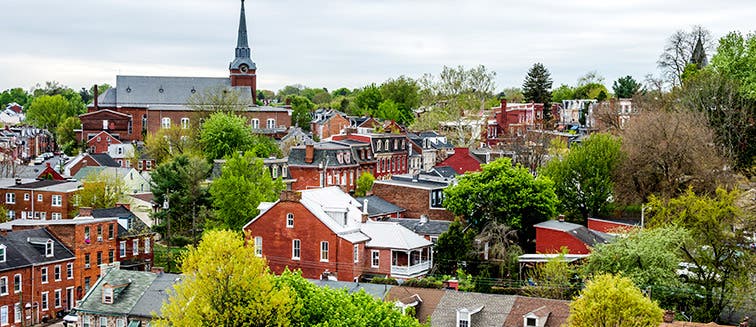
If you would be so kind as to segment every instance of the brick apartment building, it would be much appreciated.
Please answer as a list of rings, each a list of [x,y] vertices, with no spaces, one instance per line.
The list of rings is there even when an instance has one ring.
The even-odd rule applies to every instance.
[[[367,134],[362,134],[352,133],[348,130],[346,134],[335,135],[330,138],[334,141],[342,141],[349,140],[370,144],[372,154],[376,162],[374,175],[376,179],[387,179],[394,175],[407,173],[409,168],[408,162],[409,158],[408,138],[403,134],[386,133],[380,134],[375,133]]]
[[[527,131],[541,125],[543,121],[544,104],[540,103],[507,103],[507,99],[502,99],[500,106],[492,108],[492,115],[487,121],[487,125],[482,137],[487,145],[492,146],[516,136],[523,136]]]
[[[71,218],[71,214],[75,208],[74,197],[80,189],[81,183],[76,181],[58,180],[28,180],[5,178],[7,179],[0,179],[0,193],[9,219],[26,219],[55,220]]]
[[[344,192],[353,192],[356,187],[356,181],[363,172],[369,172],[375,176],[376,161],[369,143],[347,140],[341,141],[331,141],[294,147],[290,149],[288,160],[288,168],[290,176],[294,180],[291,187],[294,191],[320,187],[339,186]]]
[[[333,109],[321,109],[316,110],[313,114],[313,119],[311,122],[311,130],[313,134],[313,137],[317,137],[318,140],[324,140],[331,137],[331,136],[341,134],[345,128],[350,127],[351,123],[346,114]]]
[[[432,258],[431,242],[396,223],[368,220],[368,213],[360,210],[361,205],[337,187],[328,187],[297,192],[289,191],[283,192],[278,202],[261,204],[261,213],[243,227],[257,255],[266,258],[272,271],[280,273],[287,267],[291,269],[300,269],[305,278],[326,278],[349,281],[372,275],[391,276],[397,278],[408,278],[422,276],[430,269]]]
[[[403,214],[403,217],[418,218],[424,215],[433,220],[454,220],[454,215],[443,207],[444,193],[442,191],[452,183],[448,180],[443,178],[431,176],[427,174],[420,174],[416,175],[408,175],[394,176],[390,179],[384,180],[376,180],[373,185],[373,194],[406,210]]]
[[[6,231],[0,232],[0,326],[27,326],[55,318],[58,312],[70,310],[75,305],[74,292],[74,254],[59,240],[48,231],[44,229]]]
[[[87,139],[87,148],[89,153],[108,153],[108,147],[112,144],[123,144],[120,140],[106,131],[102,131]]]

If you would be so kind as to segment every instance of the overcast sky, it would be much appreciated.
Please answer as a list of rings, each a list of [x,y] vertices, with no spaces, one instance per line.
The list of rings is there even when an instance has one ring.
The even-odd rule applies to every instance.
[[[425,73],[438,74],[444,65],[469,67],[481,64],[496,72],[497,89],[521,85],[528,68],[535,62],[543,62],[551,72],[555,87],[562,83],[575,84],[578,77],[589,71],[596,71],[605,77],[607,87],[619,76],[630,75],[641,81],[647,73],[657,73],[656,61],[668,37],[675,31],[699,24],[709,29],[717,39],[731,30],[753,31],[756,3],[749,0],[737,1],[659,0],[591,1],[526,0],[522,1],[484,0],[453,1],[449,0],[246,0],[247,19],[253,58],[258,68],[258,88],[277,90],[285,85],[297,83],[312,87],[326,87],[330,90],[343,86],[352,88],[402,75],[418,77]],[[29,88],[40,82],[55,80],[76,89],[96,83],[115,83],[115,75],[204,76],[215,77],[228,76],[228,64],[233,58],[239,15],[239,0],[3,0],[0,4],[0,42],[0,90],[15,87]]]

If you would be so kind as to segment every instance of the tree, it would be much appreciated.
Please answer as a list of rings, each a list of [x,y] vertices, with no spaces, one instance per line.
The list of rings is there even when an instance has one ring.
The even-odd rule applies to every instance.
[[[360,197],[366,196],[372,190],[372,186],[375,178],[370,172],[363,172],[357,180],[356,185],[355,196]]]
[[[477,248],[477,252],[483,253],[487,250],[488,260],[492,265],[497,267],[499,276],[508,278],[518,273],[518,258],[523,252],[521,248],[518,244],[518,238],[517,231],[509,226],[502,223],[495,222],[491,222],[475,237]]]
[[[293,112],[292,115],[292,123],[296,126],[301,128],[304,130],[309,131],[310,127],[310,123],[312,119],[311,114],[312,110],[315,108],[315,104],[307,98],[302,96],[292,95],[287,98],[291,104]]]
[[[730,183],[727,171],[723,170],[726,162],[718,152],[711,129],[707,125],[706,119],[702,114],[688,111],[664,111],[644,110],[630,121],[629,125],[622,133],[622,149],[626,156],[616,174],[615,195],[622,203],[637,203],[643,201],[652,193],[664,198],[673,197],[683,192],[691,185],[697,193],[713,193],[718,184]]]
[[[524,101],[525,99],[521,88],[515,87],[504,88],[498,95],[499,98],[507,99],[508,102],[516,103],[520,103]]]
[[[153,134],[147,134],[145,141],[145,151],[149,157],[154,159],[158,165],[181,155],[200,155],[201,152],[197,143],[197,129],[189,128],[183,128],[180,126],[172,126],[168,128],[162,128],[158,130]]]
[[[551,119],[550,114],[550,102],[552,98],[550,90],[552,86],[552,80],[549,72],[542,63],[537,63],[532,66],[527,75],[523,84],[523,93],[525,100],[544,104],[544,120],[548,121]]]
[[[235,153],[224,163],[220,177],[214,180],[209,189],[215,213],[209,223],[210,227],[241,231],[243,226],[255,217],[260,212],[257,208],[260,202],[271,202],[276,200],[283,189],[284,185],[280,178],[273,180],[270,175],[268,168],[264,165],[262,159],[257,158],[252,152],[246,152],[243,156]]]
[[[199,134],[199,142],[207,159],[209,160],[220,159],[238,152],[248,150],[252,144],[253,139],[251,130],[243,117],[232,114],[219,112],[213,114],[203,124]]]
[[[434,248],[436,252],[434,256],[439,272],[445,274],[449,274],[456,272],[462,262],[473,258],[473,243],[475,236],[474,230],[466,227],[458,220],[454,220],[450,225],[448,230],[440,235]]]
[[[296,84],[294,85],[288,85],[286,86],[282,89],[278,91],[277,96],[278,101],[281,102],[288,97],[292,95],[300,95],[303,89],[304,90],[305,88],[306,87],[300,84]]]
[[[534,285],[529,285],[524,288],[524,292],[529,296],[534,297],[568,300],[572,298],[575,292],[573,282],[576,271],[565,259],[565,253],[561,253],[557,256],[549,259],[546,263],[538,265],[529,275],[529,279]]]
[[[400,112],[398,105],[392,100],[386,100],[381,102],[377,109],[373,114],[374,117],[385,120],[398,121],[402,119],[402,112]]]
[[[473,228],[480,230],[493,220],[523,231],[525,237],[521,238],[521,244],[529,242],[533,239],[534,235],[533,225],[555,216],[558,200],[554,190],[553,182],[547,178],[542,177],[534,178],[526,168],[519,166],[513,166],[509,158],[502,158],[482,166],[482,171],[463,175],[459,179],[458,183],[445,189],[444,207],[451,212],[464,218]]]
[[[20,105],[25,108],[27,108],[30,100],[30,95],[26,91],[21,88],[11,88],[3,91],[0,95],[0,109],[4,110],[7,105],[11,103],[16,103]]]
[[[85,104],[82,100],[81,95],[76,91],[55,81],[47,81],[44,86],[38,84],[31,90],[32,98],[36,99],[45,95],[51,96],[60,95],[68,101],[75,115],[83,114],[86,110]]]
[[[712,321],[719,320],[720,314],[738,295],[752,294],[753,267],[756,263],[753,252],[745,250],[744,244],[748,244],[747,232],[756,229],[756,218],[753,214],[741,211],[735,204],[739,191],[727,191],[718,187],[714,195],[696,195],[691,188],[676,198],[666,199],[651,196],[649,203],[650,211],[649,226],[663,226],[673,224],[686,228],[692,237],[679,244],[682,251],[684,261],[691,263],[698,269],[688,277],[690,282],[698,287],[697,294],[703,297],[702,301],[696,305],[693,314],[698,321]]]
[[[578,81],[577,86],[574,90],[574,97],[577,99],[595,99],[602,101],[606,99],[609,93],[606,87],[603,85],[604,77],[600,75],[595,71],[590,71],[579,78]]]
[[[291,322],[291,312],[299,309],[296,303],[295,294],[289,287],[277,285],[274,275],[270,273],[265,261],[255,255],[253,246],[247,246],[240,234],[228,231],[208,231],[197,247],[191,247],[182,257],[182,279],[169,293],[169,299],[162,306],[162,318],[154,322],[159,326],[289,326]]]
[[[172,240],[176,235],[186,238],[196,234],[198,228],[202,226],[208,215],[207,209],[210,205],[210,200],[205,181],[209,176],[211,168],[206,159],[200,157],[183,154],[177,156],[170,160],[159,165],[151,174],[151,189],[154,195],[156,203],[162,204],[167,200],[169,205],[169,209],[156,212],[152,216],[159,222],[156,230]],[[170,219],[170,233],[166,233]]]
[[[543,175],[550,178],[554,183],[556,193],[560,200],[560,211],[566,213],[571,220],[578,223],[585,223],[588,217],[604,217],[608,215],[612,199],[613,183],[612,178],[622,159],[621,143],[619,139],[608,134],[597,133],[590,136],[580,144],[574,145],[564,157],[551,160],[541,171]]]
[[[570,304],[570,315],[568,319],[568,325],[572,327],[595,326],[633,327],[642,326],[659,326],[662,321],[663,312],[656,303],[645,297],[629,278],[607,274],[597,276],[588,282],[585,288],[580,292],[580,296]]]
[[[642,85],[634,80],[633,76],[627,75],[626,77],[621,77],[613,83],[613,90],[616,98],[631,98],[641,90]]]
[[[69,155],[74,155],[76,154],[79,143],[76,137],[75,129],[80,129],[82,125],[80,119],[76,116],[67,118],[56,128],[57,143],[62,146],[65,153]]]
[[[716,54],[712,58],[712,66],[719,72],[737,81],[744,95],[752,100],[756,100],[756,34],[749,34],[744,37],[738,32],[731,32],[720,39]]]
[[[384,101],[390,100],[396,103],[399,114],[397,119],[392,119],[405,126],[411,124],[414,120],[414,114],[413,110],[417,108],[420,102],[419,93],[419,84],[409,77],[401,76],[395,79],[387,79],[380,87],[381,96]]]
[[[194,124],[191,128],[196,128],[200,127],[198,123],[206,119],[214,113],[238,114],[248,109],[253,104],[251,94],[247,95],[243,95],[240,91],[223,85],[211,87],[202,90],[196,91],[187,99],[187,106],[193,110],[194,114]]]
[[[568,100],[575,99],[575,89],[565,84],[561,84],[560,86],[552,91],[552,95],[551,102],[561,104],[563,100]]]
[[[682,84],[682,77],[685,70],[688,65],[693,62],[693,56],[699,42],[704,51],[712,47],[711,32],[701,26],[694,26],[689,32],[679,30],[669,37],[665,48],[657,62],[658,66],[662,71],[668,82],[674,86],[678,86]],[[695,59],[700,60],[701,56],[699,53]],[[700,69],[704,67],[696,67]],[[703,57],[706,57],[704,52]]]
[[[82,179],[83,188],[77,193],[78,201],[77,209],[81,207],[89,207],[94,209],[103,208],[109,208],[113,207],[117,204],[127,200],[127,194],[124,180],[120,178],[115,174],[105,171],[95,172],[89,174]]]
[[[360,110],[365,114],[374,115],[378,109],[382,101],[383,103],[383,98],[379,87],[374,84],[370,84],[361,89],[359,93],[355,96],[355,103]]]
[[[32,124],[38,127],[50,130],[54,132],[59,125],[68,118],[76,116],[80,113],[78,108],[61,95],[42,95],[33,99],[26,113],[26,119]]]

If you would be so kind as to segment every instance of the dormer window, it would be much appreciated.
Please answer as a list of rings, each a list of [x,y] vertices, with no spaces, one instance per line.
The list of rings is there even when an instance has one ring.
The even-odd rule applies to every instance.
[[[103,299],[102,299],[104,304],[112,304],[113,302],[113,297],[114,291],[113,293],[113,288],[109,287],[103,287]]]
[[[129,280],[122,280],[110,282],[106,282],[102,287],[102,300],[103,304],[113,304],[116,297],[126,288],[131,284],[132,280],[128,279]]]
[[[52,240],[48,240],[45,244],[45,253],[46,257],[53,257],[54,255],[54,243]]]
[[[385,145],[384,147],[386,151],[390,151],[390,141],[387,139],[386,138],[384,145]]]
[[[537,317],[525,317],[524,320],[524,326],[527,327],[536,327],[538,322]]]
[[[3,244],[0,244],[0,263],[5,262],[6,260],[6,251],[7,247]]]
[[[456,327],[470,327],[472,320],[472,316],[476,313],[480,312],[483,308],[483,306],[481,306],[471,310],[466,308],[458,309],[456,311],[457,316],[456,323]]]

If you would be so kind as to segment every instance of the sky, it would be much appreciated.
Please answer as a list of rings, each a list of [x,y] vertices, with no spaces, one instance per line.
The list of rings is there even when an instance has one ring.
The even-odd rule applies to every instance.
[[[751,1],[649,0],[600,1],[588,0],[527,0],[523,1],[495,0],[327,0],[247,0],[245,4],[252,57],[257,65],[257,88],[275,90],[293,84],[334,89],[341,87],[355,88],[403,75],[416,78],[428,73],[437,75],[445,65],[470,67],[482,65],[495,72],[497,89],[521,86],[528,69],[536,62],[542,62],[550,71],[555,87],[561,84],[575,84],[579,77],[594,70],[603,77],[608,88],[616,78],[629,75],[640,81],[648,74],[659,74],[656,62],[669,36],[678,30],[690,30],[693,25],[701,25],[709,29],[717,39],[730,31],[752,32],[756,3]],[[228,64],[233,58],[239,19],[240,0],[3,0],[0,6],[0,90],[16,87],[30,88],[39,83],[54,80],[75,89],[103,83],[115,84],[116,75],[195,76],[219,77],[228,76]]]

